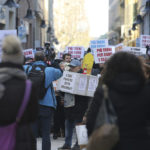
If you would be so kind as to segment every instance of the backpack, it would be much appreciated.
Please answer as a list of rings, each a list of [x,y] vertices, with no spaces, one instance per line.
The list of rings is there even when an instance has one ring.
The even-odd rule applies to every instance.
[[[15,149],[16,141],[16,130],[19,122],[21,118],[28,103],[31,90],[31,82],[28,80],[26,80],[26,86],[23,100],[17,115],[16,117],[16,121],[10,124],[11,125],[4,126],[0,126],[0,150],[13,150]]]
[[[39,99],[43,99],[46,93],[48,88],[49,88],[49,85],[46,89],[45,86],[45,70],[46,66],[42,65],[32,65],[32,68],[29,72],[30,65],[27,69],[27,73],[28,79],[30,79],[36,87],[37,89],[38,97]],[[40,70],[38,69],[37,71],[37,68],[40,68]]]

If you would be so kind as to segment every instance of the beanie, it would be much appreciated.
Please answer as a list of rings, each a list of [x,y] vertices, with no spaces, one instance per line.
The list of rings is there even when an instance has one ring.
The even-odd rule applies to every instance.
[[[9,35],[7,36],[6,36],[2,43],[2,62],[9,62],[22,65],[24,61],[24,57],[23,55],[21,43],[19,39],[20,38],[16,38],[18,37],[13,35]]]

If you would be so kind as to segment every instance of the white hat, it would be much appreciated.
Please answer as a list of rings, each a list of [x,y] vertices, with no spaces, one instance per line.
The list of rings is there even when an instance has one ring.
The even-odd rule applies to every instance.
[[[22,65],[24,61],[24,57],[23,55],[21,43],[19,39],[18,40],[17,36],[12,35],[8,35],[8,37],[7,35],[3,41],[2,46],[2,62],[11,62],[16,64],[20,64]]]

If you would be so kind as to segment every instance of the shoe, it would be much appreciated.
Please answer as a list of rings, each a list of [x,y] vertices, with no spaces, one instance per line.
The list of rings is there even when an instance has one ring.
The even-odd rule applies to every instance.
[[[71,150],[71,147],[70,147],[66,145],[63,146],[57,149],[60,150]]]
[[[70,149],[73,150],[80,150],[80,146],[79,145],[75,145]]]
[[[57,134],[53,134],[53,138],[54,140],[58,138]]]

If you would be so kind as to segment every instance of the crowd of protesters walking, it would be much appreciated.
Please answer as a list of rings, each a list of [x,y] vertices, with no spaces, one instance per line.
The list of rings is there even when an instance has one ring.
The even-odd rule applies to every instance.
[[[64,71],[68,71],[83,74],[82,61],[77,59],[71,59],[71,55],[68,53],[64,54],[62,59],[55,59],[55,52],[53,49],[48,57],[44,50],[36,51],[34,59],[26,58],[23,56],[21,43],[17,37],[13,36],[7,36],[2,43],[2,57],[0,65],[0,150],[36,150],[36,138],[41,137],[42,139],[42,150],[51,150],[51,143],[50,134],[53,134],[53,139],[56,140],[60,137],[64,137],[64,144],[57,150],[80,150],[81,148],[77,138],[74,145],[72,145],[72,139],[74,132],[75,125],[85,124],[87,128],[89,139],[89,141],[86,147],[87,150],[146,150],[150,149],[150,101],[150,85],[149,81],[150,77],[150,67],[148,62],[149,58],[139,57],[126,52],[118,52],[114,54],[103,64],[94,64],[90,75],[99,76],[99,82],[93,98],[86,96],[77,95],[59,91],[56,91],[53,84],[57,80],[62,77]],[[117,135],[108,130],[107,136],[110,135],[107,141],[102,137],[108,128],[103,129],[101,125],[97,126],[102,120],[98,119],[100,112],[100,110],[104,105],[105,94],[109,98],[117,119],[117,122],[113,123],[118,130]],[[108,93],[105,93],[104,84]],[[108,120],[107,124],[111,124]],[[115,136],[112,139],[111,135]],[[107,123],[103,121],[105,125]]]

